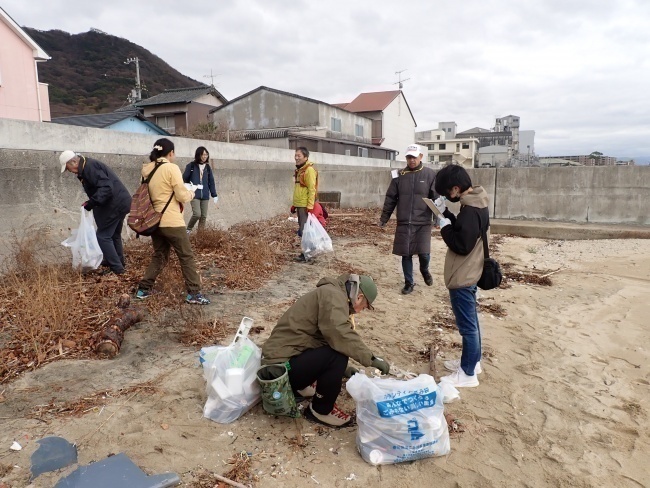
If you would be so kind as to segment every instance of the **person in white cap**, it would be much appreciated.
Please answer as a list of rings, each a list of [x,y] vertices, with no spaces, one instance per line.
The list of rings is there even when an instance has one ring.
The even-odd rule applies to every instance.
[[[405,283],[402,293],[409,294],[414,290],[413,263],[412,256],[417,254],[419,258],[420,271],[427,286],[433,285],[433,279],[429,271],[431,236],[433,214],[422,198],[436,199],[434,188],[436,173],[430,168],[425,168],[422,164],[423,153],[419,145],[414,144],[407,147],[406,156],[407,166],[399,172],[392,180],[386,193],[383,209],[380,219],[379,226],[385,226],[396,207],[397,226],[395,234],[392,253],[401,256]]]
[[[113,273],[118,275],[124,273],[125,260],[123,253],[123,245],[121,236],[124,219],[130,210],[131,202],[131,195],[112,169],[102,162],[77,154],[71,150],[65,150],[58,156],[61,167],[61,173],[68,171],[76,175],[80,181],[89,199],[81,205],[87,211],[94,210],[94,217],[97,227],[96,233],[98,242],[103,254],[103,260],[102,265],[107,267],[103,274]]]

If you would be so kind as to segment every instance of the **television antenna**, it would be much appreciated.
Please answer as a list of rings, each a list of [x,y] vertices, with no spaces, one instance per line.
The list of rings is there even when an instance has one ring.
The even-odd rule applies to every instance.
[[[398,85],[399,89],[401,90],[403,87],[403,83],[406,81],[410,80],[410,78],[404,79],[401,78],[401,73],[402,73],[408,70],[406,69],[403,70],[395,72],[395,75],[398,75],[398,82],[392,83]]]
[[[212,68],[209,75],[203,75],[204,78],[210,78],[211,80],[211,86],[215,86],[214,83],[214,78],[216,78],[216,77],[221,75],[219,74],[213,74],[213,71]]]

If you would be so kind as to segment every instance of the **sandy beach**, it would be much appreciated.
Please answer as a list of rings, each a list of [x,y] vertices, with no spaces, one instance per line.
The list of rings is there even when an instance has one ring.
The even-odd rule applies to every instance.
[[[178,328],[173,321],[145,321],[128,330],[121,353],[114,360],[71,360],[54,362],[0,387],[0,487],[50,487],[77,466],[39,476],[29,484],[30,457],[39,438],[57,434],[78,445],[79,464],[86,464],[123,451],[148,474],[176,471],[185,487],[208,486],[209,473],[225,474],[230,468],[227,461],[242,451],[251,453],[251,473],[260,487],[601,487],[641,487],[650,485],[650,353],[650,331],[645,320],[650,314],[650,240],[552,241],[504,236],[499,238],[497,258],[511,272],[542,275],[550,273],[551,287],[509,281],[509,287],[480,293],[484,354],[479,387],[461,390],[461,399],[446,406],[460,430],[451,433],[451,453],[447,456],[376,468],[364,462],[355,448],[355,427],[332,430],[305,421],[268,416],[259,404],[234,423],[222,425],[201,417],[206,394],[196,348],[179,345]],[[363,312],[355,322],[367,346],[403,370],[429,373],[429,347],[433,342],[442,346],[436,361],[436,373],[443,374],[442,360],[459,356],[460,335],[448,324],[451,311],[442,277],[445,245],[434,231],[431,265],[435,285],[428,288],[417,274],[414,294],[401,296],[403,281],[399,258],[390,254],[391,232],[373,236],[334,239],[335,253],[319,258],[315,264],[288,264],[256,291],[219,290],[209,307],[178,312],[183,320],[218,318],[229,325],[229,341],[243,315],[253,318],[260,331],[250,337],[261,345],[286,307],[323,277],[351,269],[373,275],[380,289],[374,312]],[[34,414],[41,405],[74,401],[101,391],[115,391],[147,382],[154,388],[137,388],[104,400],[81,416]],[[344,388],[338,405],[354,411],[354,403]],[[14,440],[22,444],[22,451],[8,450]]]

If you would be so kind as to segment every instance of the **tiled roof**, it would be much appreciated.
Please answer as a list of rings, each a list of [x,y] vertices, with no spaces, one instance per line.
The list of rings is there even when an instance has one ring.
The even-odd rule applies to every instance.
[[[155,105],[159,105],[175,103],[188,103],[203,95],[209,94],[213,94],[223,102],[221,103],[227,103],[227,100],[212,86],[203,85],[195,87],[187,88],[169,89],[159,94],[144,100],[139,101],[135,105],[139,107]]]
[[[124,111],[99,114],[82,115],[54,118],[50,121],[53,123],[85,127],[98,128],[105,128],[123,120],[134,117],[146,123],[156,127],[163,132],[166,132],[164,130],[148,120],[137,110],[133,110],[129,111],[123,110]]]
[[[394,91],[362,93],[346,106],[345,109],[352,112],[364,112],[383,111],[400,93],[399,89]]]
[[[351,102],[344,107],[345,110],[355,113],[377,112],[381,112],[384,110],[402,93],[401,90],[392,90],[394,91],[362,93]],[[404,100],[414,122],[416,126],[418,126],[408,104],[405,97]]]

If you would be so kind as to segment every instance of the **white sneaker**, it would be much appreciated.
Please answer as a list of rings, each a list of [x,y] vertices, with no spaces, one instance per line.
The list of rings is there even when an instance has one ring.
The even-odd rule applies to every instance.
[[[342,427],[347,425],[352,421],[352,417],[339,409],[337,405],[335,404],[331,412],[326,415],[320,414],[314,411],[310,402],[309,408],[311,413],[317,420],[326,425],[334,427]]]
[[[448,360],[443,363],[444,367],[449,371],[454,372],[460,369],[460,359],[456,359],[452,360]],[[482,369],[480,361],[476,363],[475,370],[475,374],[480,374],[482,373]]]
[[[458,370],[450,375],[442,377],[439,381],[447,383],[457,388],[464,387],[474,387],[479,386],[478,375],[468,376],[463,370],[459,368]]]

